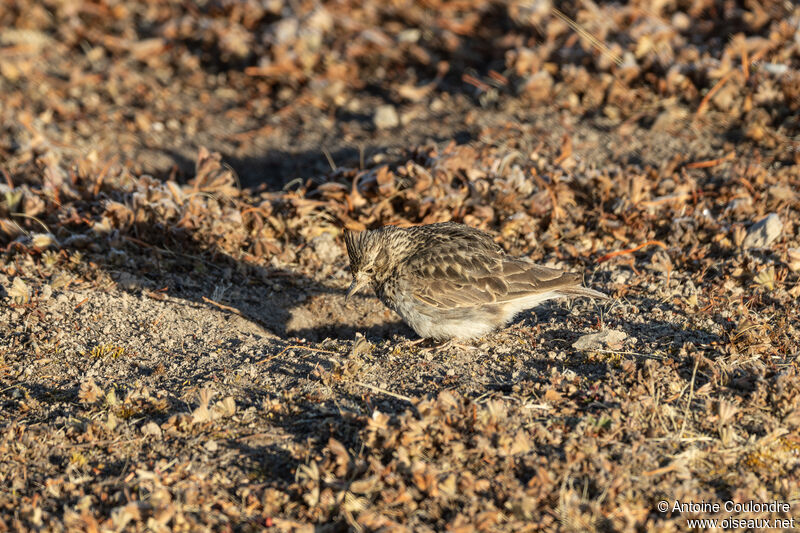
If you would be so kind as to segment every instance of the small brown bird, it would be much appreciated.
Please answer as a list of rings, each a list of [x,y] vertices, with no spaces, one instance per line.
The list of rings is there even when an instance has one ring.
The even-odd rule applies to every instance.
[[[584,296],[606,299],[606,294],[581,286],[582,275],[537,265],[525,259],[509,257],[488,233],[460,224],[448,222],[405,228],[388,226],[375,230],[356,233],[345,230],[344,234],[353,280],[347,293],[347,299],[367,285],[371,285],[382,302],[397,313],[420,337],[438,340],[463,339],[478,337],[505,325],[516,315],[546,300],[563,296]]]

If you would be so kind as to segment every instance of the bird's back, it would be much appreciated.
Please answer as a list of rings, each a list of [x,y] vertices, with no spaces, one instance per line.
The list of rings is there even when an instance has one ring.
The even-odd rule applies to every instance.
[[[414,242],[400,266],[400,274],[407,279],[416,298],[425,303],[440,308],[467,307],[506,302],[555,289],[580,284],[580,276],[534,264],[526,260],[507,256],[499,245],[486,233],[470,227],[453,223],[441,223],[407,229],[409,239]]]

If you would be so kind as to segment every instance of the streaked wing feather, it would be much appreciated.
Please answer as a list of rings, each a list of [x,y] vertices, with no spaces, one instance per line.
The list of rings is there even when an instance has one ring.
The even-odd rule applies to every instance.
[[[502,303],[557,289],[579,285],[581,276],[540,266],[523,260],[503,257],[501,252],[464,255],[464,251],[444,254],[440,249],[437,253],[428,255],[428,262],[411,265],[410,276],[414,285],[413,294],[419,300],[435,307],[445,309],[463,307],[471,307],[495,303]]]
[[[418,249],[407,261],[403,270],[412,286],[412,292],[417,299],[438,308],[450,308],[469,307],[506,302],[553,290],[580,286],[581,276],[537,265],[525,260],[507,257],[500,246],[487,233],[451,222],[411,228],[407,230],[422,242]]]

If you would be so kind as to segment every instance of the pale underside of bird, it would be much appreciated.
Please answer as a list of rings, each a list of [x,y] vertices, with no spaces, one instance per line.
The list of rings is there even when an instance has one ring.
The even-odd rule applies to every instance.
[[[369,284],[384,304],[396,312],[420,337],[438,340],[465,339],[479,337],[506,325],[519,313],[550,299],[566,296],[583,296],[605,299],[605,294],[582,286],[582,275],[540,266],[526,259],[508,256],[489,234],[461,224],[449,222],[404,228],[386,226],[376,230],[355,233],[345,230],[344,234],[353,280],[347,294],[347,299]]]

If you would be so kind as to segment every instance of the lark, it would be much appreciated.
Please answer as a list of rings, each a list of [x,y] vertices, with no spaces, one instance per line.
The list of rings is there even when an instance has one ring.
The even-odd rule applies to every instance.
[[[356,233],[345,230],[344,235],[353,281],[347,293],[346,301],[369,284],[383,303],[398,314],[421,337],[438,341],[463,340],[479,337],[506,325],[518,314],[550,299],[567,296],[582,296],[605,299],[605,294],[582,286],[582,275],[537,265],[527,259],[508,256],[489,234],[462,224],[448,222],[405,228],[387,226],[374,230]]]

